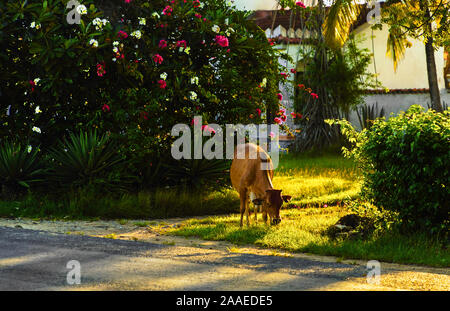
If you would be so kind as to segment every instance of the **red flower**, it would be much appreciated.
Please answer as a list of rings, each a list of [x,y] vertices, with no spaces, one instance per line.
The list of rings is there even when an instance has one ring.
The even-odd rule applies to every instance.
[[[119,39],[126,39],[128,36],[129,35],[125,32],[121,30],[120,30],[117,35]]]
[[[157,54],[153,57],[153,61],[158,64],[161,64],[163,61],[163,57],[161,55]]]
[[[276,117],[275,120],[274,118],[275,123],[280,124],[284,123],[283,122],[281,118]]]
[[[302,8],[306,8],[306,6],[301,2],[299,1],[295,3],[296,5]]]
[[[104,74],[106,74],[106,71],[104,67],[105,67],[105,63],[103,62],[98,64],[97,65],[97,74],[99,77],[103,77]]]
[[[298,84],[298,87],[302,89],[306,87],[302,84]]]
[[[283,72],[281,72],[280,75],[281,75],[286,79],[288,76],[288,74]]]
[[[170,16],[173,10],[172,9],[170,6],[166,6],[163,10],[162,14],[165,15]]]
[[[227,37],[219,35],[217,35],[215,39],[216,43],[222,47],[227,47],[229,46],[229,42]]]
[[[290,72],[294,74],[298,72],[294,69],[290,69]]]
[[[258,116],[261,116],[261,109],[259,108],[257,108],[256,111],[258,114]]]
[[[319,98],[318,94],[314,93],[311,93],[311,95],[314,99],[318,99]]]
[[[163,49],[167,47],[167,41],[163,39],[161,40],[160,40],[159,44],[159,48]]]
[[[33,80],[30,80],[29,82],[31,86],[31,92],[34,92],[36,84]]]
[[[109,105],[105,104],[104,104],[102,108],[103,111],[105,112],[110,111],[110,109]]]
[[[187,47],[187,43],[186,40],[180,40],[182,41],[177,41],[176,47],[182,47],[186,48]]]
[[[278,93],[277,96],[280,101],[283,99],[283,95],[280,93]]]
[[[161,89],[165,89],[167,85],[166,81],[164,80],[159,80],[158,82],[159,86]]]
[[[287,118],[287,116],[285,115],[283,115],[279,118],[284,122],[286,122]]]

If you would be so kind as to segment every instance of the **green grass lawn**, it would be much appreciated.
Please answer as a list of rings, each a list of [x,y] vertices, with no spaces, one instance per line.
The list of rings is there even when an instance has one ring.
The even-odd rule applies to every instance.
[[[450,252],[442,247],[442,244],[421,234],[406,236],[395,233],[387,233],[381,236],[367,239],[332,239],[326,234],[326,230],[343,216],[349,213],[347,209],[335,206],[324,208],[309,208],[282,210],[282,223],[277,226],[269,226],[262,223],[260,214],[258,224],[253,223],[248,227],[239,228],[239,215],[215,216],[199,220],[193,219],[184,222],[181,227],[169,230],[166,234],[189,237],[197,237],[207,240],[224,240],[240,245],[247,245],[251,244],[264,247],[280,249],[295,252],[303,252],[324,255],[332,255],[344,259],[378,260],[388,262],[425,265],[440,267],[448,267],[450,263]]]
[[[360,189],[360,184],[359,175],[354,163],[352,161],[337,155],[315,156],[299,156],[285,155],[280,158],[280,164],[274,175],[273,183],[275,188],[283,190],[283,194],[287,194],[293,196],[291,204],[303,206],[323,206],[324,204],[331,205],[356,198]]]

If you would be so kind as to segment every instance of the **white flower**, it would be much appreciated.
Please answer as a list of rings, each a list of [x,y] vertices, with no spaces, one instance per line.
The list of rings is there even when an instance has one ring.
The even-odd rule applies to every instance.
[[[131,36],[137,38],[135,39],[139,39],[143,36],[142,35],[141,31],[137,30],[135,31],[134,31],[130,34]]]
[[[139,25],[146,25],[146,19],[144,18],[138,17],[139,23]]]
[[[87,14],[87,10],[86,6],[82,5],[79,5],[76,9],[76,12],[77,10],[78,14],[83,15]]]
[[[230,29],[229,27],[226,31],[226,35],[229,36],[236,31],[234,29],[230,27]]]
[[[33,28],[34,30],[34,28],[38,30],[39,28],[40,30],[41,25],[36,23],[37,22],[33,22],[30,24],[30,28]]]
[[[198,96],[196,92],[192,91],[190,91],[190,99],[192,100],[196,100]]]
[[[41,113],[43,111],[41,111],[39,106],[38,105],[35,109],[35,114]]]
[[[32,146],[30,145],[28,145],[27,150],[28,153],[31,153],[32,149]]]
[[[104,27],[107,23],[109,23],[109,21],[105,19],[102,19],[102,23]]]
[[[162,80],[166,80],[168,76],[169,75],[165,72],[161,74],[160,77]]]
[[[264,78],[261,83],[260,86],[260,87],[265,88],[267,84],[267,78]]]
[[[94,39],[91,39],[89,42],[90,45],[96,48],[97,46],[98,48],[98,41]]]
[[[116,58],[112,58],[112,61],[115,62],[118,60]]]
[[[36,85],[38,85],[41,79],[39,78],[38,78],[34,79],[35,86]]]
[[[41,129],[35,126],[32,128],[32,131],[39,133],[41,133]]]
[[[199,6],[199,8],[203,8],[204,7],[204,3],[202,1]]]
[[[113,43],[113,47],[114,45],[115,47],[119,45],[119,42],[118,41],[114,41]]]
[[[212,31],[216,33],[219,33],[220,31],[220,27],[218,25],[214,25],[212,28]]]
[[[199,78],[198,77],[195,77],[191,78],[191,84],[196,84],[197,86],[199,82]]]
[[[155,13],[152,13],[152,17],[159,19],[160,17],[160,16],[157,12],[153,12]]]
[[[114,47],[113,50],[114,53],[118,53],[118,51],[119,51],[117,47]]]

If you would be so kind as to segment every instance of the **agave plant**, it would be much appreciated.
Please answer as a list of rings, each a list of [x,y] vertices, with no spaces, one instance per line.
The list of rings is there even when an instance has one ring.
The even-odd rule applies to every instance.
[[[223,160],[189,159],[191,160],[182,160],[168,167],[168,177],[178,185],[183,185],[187,190],[201,191],[213,188],[220,188],[229,184],[229,175],[230,161]]]
[[[7,199],[13,199],[38,182],[43,181],[43,177],[45,170],[42,165],[38,152],[38,148],[32,148],[26,144],[22,144],[5,141],[0,144],[0,197]]]
[[[59,142],[58,146],[50,150],[50,154],[53,164],[53,177],[63,188],[67,187],[76,188],[86,186],[102,186],[107,189],[115,189],[124,184],[121,181],[120,168],[124,158],[118,154],[116,146],[106,135],[100,136],[95,132],[82,132],[78,134],[70,134],[68,139]]]
[[[375,105],[370,106],[366,104],[359,107],[356,110],[361,128],[362,129],[369,129],[372,125],[374,120],[385,116],[385,112],[383,107],[380,111],[378,108],[378,103],[373,104]]]

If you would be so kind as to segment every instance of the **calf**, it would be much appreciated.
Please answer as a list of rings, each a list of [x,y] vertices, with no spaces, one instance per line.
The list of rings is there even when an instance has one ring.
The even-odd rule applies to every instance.
[[[233,187],[238,191],[240,198],[240,214],[241,212],[240,224],[241,228],[243,224],[243,215],[246,214],[247,226],[249,226],[249,198],[255,205],[255,221],[257,221],[257,214],[258,206],[262,206],[263,215],[263,219],[266,224],[267,220],[267,214],[269,215],[271,224],[277,224],[281,222],[280,211],[283,201],[288,202],[292,196],[281,195],[282,190],[278,190],[274,189],[272,184],[273,172],[273,164],[268,154],[260,147],[254,144],[247,144],[243,145],[239,145],[235,151],[234,157],[230,171],[230,175]],[[237,154],[240,148],[244,148],[245,156],[237,158]],[[264,165],[266,170],[261,169]]]

